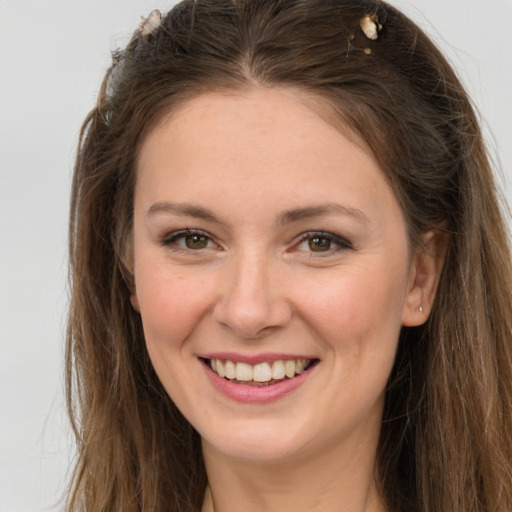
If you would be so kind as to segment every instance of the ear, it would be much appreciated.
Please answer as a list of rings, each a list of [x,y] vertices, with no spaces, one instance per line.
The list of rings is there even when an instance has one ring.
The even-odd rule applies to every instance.
[[[438,229],[426,232],[422,237],[422,244],[416,251],[412,259],[411,263],[407,294],[402,315],[402,325],[407,326],[419,326],[426,322],[430,314],[435,297],[441,273],[444,263],[449,237],[447,233]]]
[[[130,301],[133,308],[133,309],[139,313],[140,313],[140,307],[136,291],[134,291],[130,296]]]

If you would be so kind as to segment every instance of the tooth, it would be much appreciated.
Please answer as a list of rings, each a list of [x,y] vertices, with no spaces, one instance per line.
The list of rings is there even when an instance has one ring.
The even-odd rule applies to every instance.
[[[225,376],[229,379],[235,379],[236,377],[236,366],[234,362],[230,360],[226,360],[224,367],[225,369]]]
[[[216,372],[217,372],[216,368],[217,364],[216,366],[216,360],[214,359],[210,359],[210,365],[213,371]]]
[[[284,361],[280,360],[276,360],[278,361],[274,361],[272,368],[272,378],[277,380],[282,379],[286,376]]]
[[[253,380],[257,382],[266,382],[272,380],[272,371],[269,363],[265,362],[264,363],[256,364],[253,368]]]
[[[249,381],[253,380],[253,375],[252,366],[248,364],[239,362],[237,362],[236,365],[236,379],[242,381]]]
[[[304,370],[306,363],[306,361],[304,360],[297,360],[296,365],[295,373],[297,374],[301,374]]]
[[[223,364],[221,360],[217,358],[216,362],[217,372],[220,377],[225,377],[225,369]]]
[[[292,378],[295,376],[296,364],[294,360],[286,360],[284,363],[285,373],[288,378]]]

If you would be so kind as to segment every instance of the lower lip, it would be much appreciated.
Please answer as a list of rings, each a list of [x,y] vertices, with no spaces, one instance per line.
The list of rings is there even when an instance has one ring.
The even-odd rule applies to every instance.
[[[203,364],[207,376],[214,387],[223,394],[229,398],[236,401],[246,403],[267,403],[281,399],[292,392],[304,383],[316,365],[315,363],[298,376],[279,383],[266,386],[254,386],[235,383],[221,377],[217,374],[207,365]]]

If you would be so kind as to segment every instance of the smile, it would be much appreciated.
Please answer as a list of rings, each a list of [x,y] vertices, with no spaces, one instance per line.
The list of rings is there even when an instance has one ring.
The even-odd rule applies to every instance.
[[[212,370],[219,376],[228,380],[233,383],[252,386],[267,386],[277,384],[286,380],[289,380],[301,374],[313,364],[314,360],[310,359],[301,359],[279,360],[268,362],[263,362],[253,365],[243,362],[236,362],[231,360],[209,359],[208,362]]]

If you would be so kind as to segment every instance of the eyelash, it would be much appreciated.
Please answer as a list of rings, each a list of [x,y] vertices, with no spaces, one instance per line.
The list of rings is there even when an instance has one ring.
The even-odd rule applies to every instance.
[[[333,248],[329,246],[326,250],[315,251],[310,249],[305,251],[310,253],[311,255],[315,254],[317,257],[328,256],[343,250],[353,249],[352,243],[343,238],[330,232],[318,231],[314,231],[301,234],[291,248],[291,253],[299,250],[300,245],[310,240],[319,239],[327,240],[331,246],[331,243],[338,247]],[[185,240],[186,238],[195,236],[202,237],[206,240],[206,244],[215,243],[210,235],[202,230],[190,229],[187,228],[170,234],[165,238],[161,242],[163,246],[172,246],[173,250],[187,253],[199,251],[206,249],[211,249],[212,247],[205,247],[193,248],[179,245],[177,242],[181,239]]]
[[[319,231],[315,231],[313,232],[306,232],[299,236],[298,240],[293,246],[292,250],[296,250],[303,243],[316,238],[321,239],[328,240],[330,244],[334,244],[338,247],[333,248],[329,247],[326,251],[316,251],[310,250],[309,252],[316,255],[318,257],[322,257],[322,255],[328,256],[343,250],[354,249],[351,243],[345,239],[339,236],[329,232]]]
[[[212,247],[206,247],[198,249],[194,249],[187,247],[183,247],[177,243],[181,239],[186,239],[186,237],[190,237],[197,236],[206,238],[206,244],[214,243],[212,237],[205,232],[200,230],[192,229],[186,229],[182,230],[172,233],[165,238],[161,242],[163,246],[172,246],[172,249],[176,251],[191,252],[198,251],[202,249],[210,248]]]

